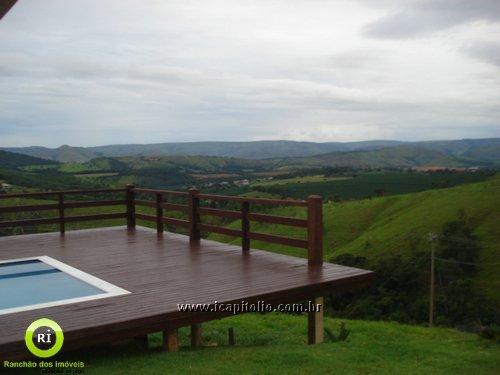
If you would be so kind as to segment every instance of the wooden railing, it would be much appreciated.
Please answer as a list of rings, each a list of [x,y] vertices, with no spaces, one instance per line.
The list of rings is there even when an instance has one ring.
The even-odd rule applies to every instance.
[[[0,221],[0,228],[8,227],[27,226],[50,224],[59,224],[59,230],[61,234],[65,234],[65,224],[70,222],[91,221],[109,219],[126,218],[128,213],[109,213],[89,215],[65,216],[65,210],[69,208],[77,208],[124,205],[127,203],[127,199],[115,200],[77,201],[66,202],[65,197],[69,195],[90,195],[98,193],[124,193],[127,189],[94,189],[92,190],[72,190],[64,191],[6,194],[0,195],[0,200],[10,198],[52,198],[57,199],[57,203],[29,205],[7,206],[0,206],[0,214],[53,210],[58,210],[58,216],[54,217],[33,219],[6,221]]]
[[[65,223],[89,220],[96,220],[126,218],[129,230],[135,228],[137,219],[155,223],[158,233],[163,233],[165,224],[187,229],[191,241],[199,241],[202,231],[232,236],[241,238],[243,252],[249,252],[251,239],[266,242],[307,249],[309,265],[321,265],[323,260],[322,219],[322,198],[318,196],[311,196],[304,200],[262,199],[208,194],[202,194],[196,189],[191,189],[187,192],[137,188],[131,184],[124,189],[78,190],[0,195],[0,199],[5,198],[18,198],[51,197],[57,198],[58,203],[14,206],[0,206],[0,214],[47,210],[58,210],[58,217],[9,221],[0,221],[0,227],[26,226],[59,223],[61,235],[65,233]],[[303,239],[287,237],[252,231],[251,222],[268,223],[303,228],[307,231],[307,238]],[[251,212],[251,207],[256,206],[293,206],[302,207],[307,210],[307,219],[296,218]],[[65,210],[69,208],[77,208],[122,205],[126,207],[126,212],[76,216],[65,216]],[[79,201],[66,202],[65,197],[69,195],[88,195],[97,193],[124,193],[126,198],[115,200]],[[232,220],[240,220],[241,226],[237,229],[205,223],[200,219],[205,216],[212,216]],[[224,202],[239,206],[238,210],[223,208],[204,207],[200,202]],[[135,212],[137,206],[151,207],[156,209],[155,215]],[[173,211],[184,213],[187,219],[165,216],[164,213]],[[152,196],[156,199],[137,199],[139,196]]]

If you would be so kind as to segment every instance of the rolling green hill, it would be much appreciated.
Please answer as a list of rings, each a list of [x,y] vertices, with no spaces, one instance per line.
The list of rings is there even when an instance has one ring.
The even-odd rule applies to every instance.
[[[95,158],[89,161],[82,163],[68,163],[60,164],[58,171],[66,173],[101,172],[117,172],[134,173],[145,170],[181,173],[214,173],[231,172],[244,173],[245,170],[260,171],[268,171],[274,166],[266,161],[234,158],[195,156],[185,156],[153,156],[105,157]]]
[[[34,157],[0,150],[0,182],[6,182],[13,185],[25,188],[46,189],[57,189],[95,187],[94,183],[82,182],[73,176],[57,172],[58,168],[62,165],[58,162]]]
[[[245,178],[248,174],[269,171],[273,166],[261,160],[255,160],[232,158],[193,156],[134,156],[132,157],[104,157],[96,158],[84,163],[65,163],[60,165],[57,171],[69,175],[73,174],[85,180],[118,187],[130,183],[134,183],[139,186],[154,188],[175,189],[184,190],[191,186],[197,185],[209,180],[235,180]]]
[[[395,254],[410,257],[412,253],[429,251],[427,236],[429,232],[439,233],[445,223],[456,219],[458,211],[463,210],[470,219],[473,230],[481,245],[479,272],[474,281],[476,287],[484,291],[489,298],[500,301],[500,269],[496,263],[500,263],[500,178],[498,175],[490,180],[477,183],[463,185],[447,189],[431,190],[417,193],[337,203],[325,203],[324,208],[324,258],[328,261],[342,254],[351,254],[366,257],[370,263]],[[252,230],[260,232],[302,237],[305,233],[301,229],[275,225],[252,223]],[[253,241],[252,247],[305,257],[305,250]],[[271,212],[278,215],[302,217],[306,214],[302,208],[275,208]],[[239,242],[220,235],[211,235],[210,238],[225,241]],[[236,228],[240,223],[232,223]]]
[[[3,148],[4,150],[27,155],[39,158],[62,162],[82,162],[87,161],[93,158],[101,156],[100,154],[82,147],[76,147],[65,145],[63,145],[57,148],[48,148],[40,146],[23,147],[15,148]]]
[[[0,150],[0,168],[5,169],[14,169],[27,166],[36,165],[43,166],[52,165],[56,165],[60,163],[53,161],[39,158],[21,154],[17,153],[4,151]]]

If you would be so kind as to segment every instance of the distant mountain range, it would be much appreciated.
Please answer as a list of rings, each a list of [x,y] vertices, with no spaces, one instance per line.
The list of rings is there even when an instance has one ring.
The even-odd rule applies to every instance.
[[[357,164],[361,160],[362,164],[393,165],[397,162],[403,165],[430,164],[440,160],[446,165],[473,165],[477,162],[481,165],[495,165],[500,164],[500,138],[490,138],[488,139],[469,139],[442,141],[408,142],[384,140],[353,142],[327,142],[323,143],[286,141],[219,142],[193,142],[171,143],[114,145],[91,147],[75,147],[64,145],[57,148],[49,148],[38,146],[2,149],[8,151],[60,162],[84,162],[97,157],[191,155],[229,157],[250,159],[291,158],[307,158],[306,163],[326,162],[333,165],[337,159],[342,164]]]
[[[418,166],[451,167],[473,167],[471,166],[483,167],[494,166],[495,162],[457,156],[441,151],[417,146],[410,144],[408,145],[400,145],[382,149],[327,153],[308,157],[292,158],[283,159],[280,163],[284,166],[294,167],[337,167],[360,168],[364,169],[369,168],[409,168]]]
[[[220,142],[189,142],[145,144],[108,145],[93,147],[75,147],[64,145],[57,148],[49,148],[38,146],[15,148],[1,148],[4,150],[61,162],[83,162],[97,157],[138,156],[155,156],[188,155],[231,157],[253,159],[261,159],[281,157],[297,157],[308,156],[336,151],[348,151],[386,147],[402,144],[398,141],[383,141],[350,142],[346,143],[338,142],[319,143],[309,142],[281,141]]]

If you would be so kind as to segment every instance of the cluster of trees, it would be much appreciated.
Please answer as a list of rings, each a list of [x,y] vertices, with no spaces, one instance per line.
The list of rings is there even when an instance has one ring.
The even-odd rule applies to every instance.
[[[430,252],[415,252],[408,257],[395,254],[370,262],[365,257],[346,254],[333,258],[332,262],[350,266],[375,270],[375,282],[373,286],[361,292],[331,297],[331,308],[336,316],[375,320],[392,320],[401,322],[418,324],[427,322],[429,315],[429,298]],[[434,324],[448,326],[460,326],[472,329],[491,324],[498,324],[498,313],[493,306],[473,285],[472,278],[478,272],[476,264],[481,247],[472,232],[468,217],[461,211],[456,220],[446,223],[443,227],[436,244],[436,293],[434,317]]]

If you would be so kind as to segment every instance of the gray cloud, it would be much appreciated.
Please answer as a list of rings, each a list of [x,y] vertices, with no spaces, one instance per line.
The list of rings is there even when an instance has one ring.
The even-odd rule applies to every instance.
[[[332,55],[330,59],[333,68],[351,69],[355,69],[366,68],[373,64],[381,61],[387,55],[387,51],[383,50],[367,49],[360,49]]]
[[[396,39],[418,37],[466,23],[476,21],[485,21],[496,22],[500,21],[500,1],[496,0],[427,0],[413,2],[412,4],[383,17],[365,27],[365,33],[369,36],[377,38]]]
[[[500,42],[482,42],[465,49],[465,52],[472,57],[480,60],[500,67]]]

